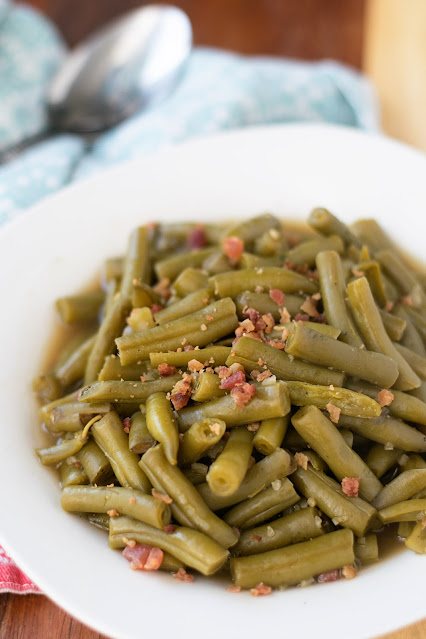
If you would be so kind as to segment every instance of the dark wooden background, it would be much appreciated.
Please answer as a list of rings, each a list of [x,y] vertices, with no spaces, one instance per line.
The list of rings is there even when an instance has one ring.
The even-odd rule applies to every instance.
[[[179,0],[172,3],[183,8],[189,14],[193,27],[195,44],[221,47],[249,54],[272,54],[309,60],[332,58],[357,67],[361,66],[364,12],[365,0]],[[45,597],[36,595],[5,595],[0,595],[0,639],[100,639],[101,635],[86,628],[57,607]],[[30,4],[36,6],[55,22],[69,44],[73,45],[97,27],[126,10],[144,4],[135,0],[30,0]],[[410,634],[413,639],[422,635]]]

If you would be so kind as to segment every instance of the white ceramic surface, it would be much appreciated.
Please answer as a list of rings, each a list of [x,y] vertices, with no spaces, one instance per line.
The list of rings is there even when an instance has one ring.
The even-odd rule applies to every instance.
[[[2,345],[0,363],[1,431],[0,458],[0,541],[27,573],[53,600],[87,624],[112,637],[128,639],[143,637],[184,639],[190,632],[206,639],[252,639],[271,636],[324,638],[335,635],[349,639],[372,637],[425,616],[426,558],[406,551],[363,571],[355,580],[281,592],[256,600],[246,593],[230,595],[222,584],[198,578],[194,584],[183,584],[165,575],[134,573],[118,552],[109,551],[106,537],[78,518],[61,512],[59,489],[54,475],[39,464],[32,450],[38,441],[35,406],[31,393],[31,379],[38,371],[53,323],[53,301],[57,296],[79,290],[96,271],[105,257],[123,252],[130,229],[149,220],[211,220],[251,215],[267,210],[282,216],[306,216],[314,205],[325,205],[347,221],[374,215],[402,245],[420,257],[424,256],[426,199],[426,156],[389,140],[346,129],[312,125],[292,125],[245,130],[197,140],[107,172],[91,180],[63,190],[0,231],[0,284]]]

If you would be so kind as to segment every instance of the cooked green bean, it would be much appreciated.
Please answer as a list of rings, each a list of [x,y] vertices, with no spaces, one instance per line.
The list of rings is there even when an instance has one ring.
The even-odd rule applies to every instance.
[[[172,411],[171,403],[164,392],[157,392],[148,397],[146,403],[146,423],[148,430],[154,439],[163,445],[164,454],[170,464],[176,465],[179,446],[179,438],[178,427]]]
[[[255,239],[254,248],[255,253],[262,256],[268,256],[281,255],[287,252],[289,248],[283,233],[283,229],[274,227],[263,232]]]
[[[214,514],[206,504],[196,489],[177,467],[170,464],[167,459],[161,445],[148,450],[143,456],[140,463],[143,468],[147,468],[160,482],[167,494],[184,514],[194,528],[204,533],[226,548],[235,544],[238,538],[236,532],[226,523]]]
[[[183,468],[182,471],[186,478],[195,486],[205,482],[206,480],[206,475],[208,471],[208,466],[204,464],[195,462],[189,467]]]
[[[290,412],[290,401],[287,387],[282,381],[268,386],[258,386],[252,399],[244,406],[238,406],[231,395],[226,395],[179,411],[179,427],[181,432],[185,432],[193,423],[208,418],[221,419],[230,427],[245,425],[268,418],[282,417]]]
[[[74,434],[76,435],[71,439],[65,439],[58,444],[45,448],[40,448],[35,451],[43,465],[56,465],[70,457],[75,455],[83,446],[86,440],[81,437],[82,431]]]
[[[371,382],[386,388],[392,387],[398,375],[398,366],[391,358],[381,354],[354,347],[339,341],[331,339],[317,332],[302,326],[296,323],[286,341],[286,353],[325,367],[331,366],[348,374]]]
[[[130,488],[115,487],[68,486],[63,489],[61,499],[62,508],[68,512],[106,513],[113,517],[117,514],[127,515],[152,526],[161,529],[170,523],[171,515],[170,508],[164,501]]]
[[[291,404],[298,406],[314,406],[325,410],[329,404],[339,409],[343,415],[348,415],[356,417],[368,417],[372,418],[380,416],[381,412],[381,407],[376,401],[362,394],[345,389],[306,383],[304,382],[286,381],[289,391]]]
[[[164,377],[151,381],[142,382],[140,381],[122,381],[112,380],[92,383],[81,390],[78,398],[80,402],[91,402],[98,401],[115,403],[120,402],[120,403],[139,404],[144,401],[151,395],[158,392],[167,392],[171,391],[174,385],[181,379],[181,375],[173,375],[168,377]]]
[[[386,507],[378,511],[378,515],[382,523],[386,524],[405,521],[418,521],[426,515],[426,499],[409,499]]]
[[[104,301],[104,292],[92,292],[59,298],[56,302],[56,307],[62,321],[66,323],[70,323],[82,321],[89,321],[97,319],[100,308]]]
[[[244,524],[255,516],[263,513],[274,506],[282,505],[282,511],[296,503],[300,500],[292,484],[287,478],[281,480],[280,485],[277,490],[272,485],[266,488],[235,506],[225,514],[224,519],[231,526],[240,528],[245,527]]]
[[[426,359],[423,355],[413,351],[402,344],[394,342],[394,347],[399,353],[408,363],[411,367],[414,372],[419,376],[421,380],[426,380]],[[414,388],[409,390],[415,390]]]
[[[301,243],[289,251],[286,255],[286,259],[292,264],[299,266],[307,265],[307,266],[311,267],[315,266],[315,261],[318,253],[325,251],[332,251],[341,254],[344,252],[344,244],[342,239],[337,235],[329,235],[331,236],[317,238]]]
[[[360,348],[363,343],[361,338],[349,313],[345,303],[346,293],[346,284],[343,272],[341,260],[337,252],[330,250],[317,254],[316,261],[320,283],[320,287],[324,309],[328,323],[340,329],[341,331],[340,339],[347,344],[354,347]]]
[[[150,365],[149,361],[139,361],[123,367],[118,356],[113,354],[105,357],[105,362],[98,376],[98,381],[108,381],[112,380],[127,381],[140,381],[142,376],[149,379],[153,377],[153,371],[150,370]]]
[[[415,525],[412,531],[406,539],[405,542],[406,547],[412,550],[417,553],[422,554],[426,554],[426,528],[423,524],[423,520]]]
[[[280,232],[281,230],[281,222],[274,216],[268,213],[251,218],[249,220],[238,223],[227,230],[226,237],[237,237],[244,241],[245,247],[251,247],[260,236],[272,229],[275,229]]]
[[[214,253],[216,249],[209,247],[181,253],[156,262],[154,269],[159,281],[167,278],[170,282],[176,279],[183,270],[188,267],[197,268],[201,267],[205,259]]]
[[[340,530],[323,535],[312,540],[298,543],[282,548],[262,553],[244,557],[231,558],[230,563],[232,577],[236,585],[245,588],[253,588],[258,584],[263,582],[268,585],[274,587],[294,585],[328,571],[342,568],[347,565],[352,565],[355,559],[354,550],[354,537],[352,532],[348,530]]]
[[[377,535],[372,533],[363,537],[355,539],[355,543],[354,550],[356,558],[360,561],[363,566],[374,561],[378,561],[379,557],[379,552],[378,548]]]
[[[239,428],[234,428],[230,433],[224,449],[212,464],[207,475],[207,482],[212,491],[217,495],[226,497],[235,493],[238,489],[246,474],[253,447],[253,433],[248,430],[244,426]]]
[[[175,320],[202,309],[213,302],[212,290],[209,288],[202,288],[187,295],[182,299],[155,313],[154,318],[158,324],[163,324]]]
[[[75,456],[81,465],[88,477],[91,484],[107,484],[113,475],[112,467],[107,457],[93,439],[90,439]]]
[[[397,341],[399,342],[402,338],[405,332],[407,325],[407,321],[402,318],[387,312],[382,309],[378,309],[384,326],[387,333],[391,340]]]
[[[202,348],[179,352],[168,352],[150,353],[150,359],[152,367],[157,367],[163,363],[180,368],[185,368],[192,359],[200,362],[207,366],[219,366],[224,365],[231,352],[231,348],[223,346],[211,346],[213,347]]]
[[[60,381],[61,385],[65,389],[72,384],[83,377],[86,369],[87,362],[95,342],[97,336],[93,335],[77,346],[61,365],[56,368],[55,373],[56,378]]]
[[[360,478],[359,490],[360,496],[371,502],[383,488],[381,483],[359,455],[349,448],[338,430],[329,419],[324,416],[319,409],[311,405],[301,409],[292,418],[292,423],[294,427],[310,446],[326,463],[339,481],[346,477]]]
[[[422,357],[426,357],[426,350],[422,338],[413,323],[406,309],[407,309],[406,305],[400,304],[396,304],[393,309],[392,313],[397,317],[405,321],[406,323],[406,327],[403,336],[400,341],[401,345],[404,346]]]
[[[341,330],[333,326],[326,324],[317,323],[308,321],[304,321],[298,320],[298,323],[306,327],[321,333],[333,339],[338,339],[341,334]],[[270,334],[270,338],[279,338],[280,329],[273,329]],[[294,324],[294,322],[284,323],[280,325],[286,328],[291,331]]]
[[[221,251],[217,251],[208,256],[202,263],[202,269],[210,275],[212,275],[224,272],[229,271],[231,267],[230,265],[229,258]]]
[[[208,289],[209,278],[207,273],[199,269],[188,267],[181,271],[181,272],[175,280],[172,287],[175,294],[181,297],[184,297],[199,291]],[[197,307],[202,309],[202,306]]]
[[[342,222],[329,211],[324,208],[314,208],[309,215],[308,222],[316,231],[324,235],[329,236],[334,234],[340,236],[346,245],[353,245],[361,250],[362,246],[362,243],[356,235],[351,231],[351,229]]]
[[[416,307],[425,303],[426,297],[421,285],[411,269],[407,268],[394,251],[390,249],[386,249],[377,253],[376,257],[387,275],[393,280],[401,291],[403,295],[411,297],[413,303]]]
[[[351,529],[358,536],[363,536],[372,526],[376,518],[376,509],[368,503],[359,497],[347,497],[343,492],[340,484],[328,476],[309,467],[305,470],[299,466],[292,476],[292,481],[298,491],[308,499],[311,498],[315,503],[326,515],[332,519],[333,524]]]
[[[426,469],[426,462],[420,455],[416,454],[410,454],[412,455],[407,455],[405,459],[399,459],[399,464],[402,470],[422,469]]]
[[[252,308],[256,310],[262,315],[270,313],[273,317],[275,321],[280,322],[281,315],[278,304],[270,297],[269,293],[259,293],[246,290],[236,296],[235,301],[239,319],[244,319],[244,313],[248,308]],[[285,294],[284,306],[292,317],[300,312],[300,308],[306,298],[297,295]]]
[[[397,363],[399,374],[395,386],[398,390],[408,390],[420,386],[420,380],[400,353],[393,345],[386,332],[379,312],[375,303],[368,282],[364,276],[350,283],[347,288],[347,292],[352,311],[357,325],[367,347],[372,351],[386,355],[391,358]]]
[[[370,261],[361,262],[355,265],[352,272],[357,274],[358,277],[360,273],[365,276],[369,284],[373,296],[379,307],[385,307],[388,300],[387,295],[387,291],[385,283],[379,263],[374,260],[368,260]],[[385,325],[384,316],[384,310],[383,313],[379,311],[383,322]]]
[[[62,488],[66,486],[73,485],[83,485],[89,483],[89,479],[86,472],[78,461],[75,461],[73,457],[65,460],[61,463],[60,470],[60,484]]]
[[[413,529],[415,525],[415,522],[408,522],[402,521],[404,522],[399,522],[398,527],[398,537],[404,539],[404,540],[409,536]]]
[[[44,421],[47,430],[52,433],[69,432],[76,432],[82,429],[82,426],[89,421],[94,415],[105,414],[111,409],[110,403],[93,403],[83,404],[79,402],[69,402],[57,406],[50,410],[45,412]]]
[[[144,474],[138,465],[139,456],[129,450],[128,437],[124,431],[122,422],[120,418],[114,411],[108,413],[100,420],[92,425],[91,432],[96,442],[108,459],[118,480],[123,487],[131,487],[145,493],[150,492],[151,487],[149,482]]]
[[[289,415],[286,416],[262,420],[259,428],[254,437],[253,442],[254,447],[262,454],[265,455],[271,454],[276,448],[280,447],[286,434],[289,423]]]
[[[101,280],[104,284],[114,279],[118,280],[122,277],[123,267],[123,257],[114,257],[106,259],[104,263],[103,268],[101,275]]]
[[[156,441],[147,428],[146,417],[141,411],[136,411],[130,418],[129,445],[129,450],[133,452],[133,453],[142,454],[156,443]]]
[[[37,377],[33,380],[32,387],[38,399],[44,404],[52,402],[61,397],[63,390],[62,384],[61,383],[54,373],[49,373]]]
[[[422,382],[420,386],[416,389],[409,391],[409,394],[415,397],[424,403],[426,403],[426,381],[421,380],[423,381]]]
[[[195,383],[194,391],[192,395],[192,400],[198,402],[205,402],[212,399],[226,395],[226,390],[221,388],[222,379],[217,374],[209,372],[202,371],[198,376]]]
[[[142,282],[148,284],[150,279],[150,258],[149,254],[150,232],[146,226],[142,226],[135,229],[130,236],[126,254],[124,259],[121,286],[121,294],[124,299],[132,297],[134,286]]]
[[[393,244],[388,236],[375,219],[359,219],[351,225],[351,228],[357,237],[361,240],[362,244],[367,245],[374,253],[389,248],[394,248]]]
[[[209,282],[215,293],[221,297],[230,297],[234,298],[243,291],[250,290],[255,291],[256,287],[261,287],[265,290],[275,289],[279,289],[286,293],[299,293],[299,291],[309,294],[316,293],[318,289],[317,285],[311,280],[293,271],[287,269],[276,267],[263,267],[256,269],[244,269],[237,271],[232,271],[216,275],[210,278]]]
[[[228,551],[206,535],[190,528],[176,526],[174,532],[168,533],[128,517],[119,517],[110,521],[110,537],[109,542],[111,548],[122,548],[126,543],[123,538],[132,539],[139,543],[161,548],[164,551],[169,553],[174,557],[183,562],[184,565],[191,567],[206,575],[214,574],[223,566],[229,555]]]
[[[402,451],[396,448],[388,449],[382,444],[375,444],[369,451],[366,458],[366,462],[368,466],[379,479],[399,461],[397,460],[401,457]]]
[[[398,448],[404,451],[413,452],[426,452],[426,436],[414,428],[401,421],[389,416],[384,415],[374,419],[349,417],[342,415],[339,421],[339,427],[344,427],[350,429],[355,433],[375,442],[383,444],[390,448]]]
[[[384,509],[411,498],[417,493],[426,487],[426,469],[415,469],[404,471],[394,479],[386,485],[376,497],[373,502],[374,507],[378,510]]]
[[[130,364],[136,361],[148,358],[150,353],[174,350],[186,344],[205,346],[234,331],[238,324],[238,320],[235,311],[235,305],[230,298],[224,298],[213,303],[201,310],[188,315],[184,317],[136,334],[122,336],[116,340],[122,364]]]
[[[110,518],[108,515],[101,513],[90,513],[87,518],[89,522],[94,526],[109,533],[109,528]]]
[[[186,465],[198,461],[206,452],[210,448],[218,442],[223,436],[226,429],[226,425],[224,421],[216,419],[206,419],[195,423],[186,431],[180,443],[178,457],[179,464]]]

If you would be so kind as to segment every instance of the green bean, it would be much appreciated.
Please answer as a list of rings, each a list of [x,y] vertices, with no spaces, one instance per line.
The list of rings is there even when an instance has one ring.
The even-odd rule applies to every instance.
[[[377,535],[372,533],[363,537],[355,539],[355,543],[354,550],[356,558],[360,561],[362,565],[365,565],[372,562],[378,561],[379,557],[378,545],[377,540]]]
[[[109,532],[109,526],[110,518],[108,515],[101,513],[90,513],[87,518],[90,524],[104,531]]]
[[[350,417],[342,415],[339,421],[339,427],[349,428],[355,433],[375,442],[383,444],[389,448],[398,448],[404,451],[413,452],[426,452],[426,436],[416,429],[409,426],[403,422],[392,417],[383,415],[375,419]]]
[[[382,309],[378,309],[384,326],[387,333],[391,340],[399,342],[402,338],[405,332],[407,324],[406,320],[402,318],[387,312]]]
[[[47,403],[40,407],[39,411],[39,415],[42,421],[45,422],[50,420],[50,415],[55,408],[62,405],[72,402],[76,401],[78,396],[79,390],[70,393],[48,403]]]
[[[346,443],[336,427],[315,406],[307,406],[294,414],[291,421],[294,427],[310,446],[327,464],[339,481],[346,477],[355,477],[360,479],[359,494],[368,501],[372,501],[383,488],[381,483],[361,458]]]
[[[404,539],[408,537],[412,531],[416,523],[412,522],[408,522],[402,521],[404,522],[399,522],[398,527],[398,537]]]
[[[104,362],[105,357],[110,354],[114,347],[114,340],[121,332],[125,324],[126,317],[130,310],[130,305],[129,300],[118,295],[114,300],[104,319],[99,328],[94,344],[87,362],[84,378],[85,384],[91,383],[97,379]]]
[[[151,287],[149,285],[139,281],[139,283],[133,283],[133,290],[131,298],[133,308],[137,308],[145,306],[150,306],[154,304],[159,304],[162,300],[159,294]]]
[[[406,311],[420,336],[425,346],[426,344],[426,322],[422,314],[418,309],[408,306],[407,305]]]
[[[229,297],[217,301],[201,310],[188,315],[184,317],[136,334],[122,336],[116,340],[122,364],[129,364],[135,361],[146,359],[153,352],[161,352],[178,348],[185,344],[194,344],[201,347],[215,341],[233,331],[239,325],[235,310],[235,305]]]
[[[426,499],[411,499],[404,501],[402,501],[379,510],[378,515],[382,523],[386,524],[404,521],[418,521],[426,515]]]
[[[293,544],[315,538],[324,534],[321,518],[317,509],[308,507],[280,517],[269,524],[265,524],[242,532],[238,542],[232,549],[233,554],[237,556],[244,556],[256,554],[284,547]]]
[[[148,397],[146,403],[146,422],[148,430],[154,439],[163,445],[164,453],[169,463],[176,466],[179,446],[179,439],[178,428],[172,409],[170,402],[164,392],[157,392]]]
[[[89,479],[87,474],[79,462],[73,461],[73,457],[65,460],[61,463],[60,470],[60,485],[62,488],[66,486],[79,484],[80,485],[89,484]]]
[[[284,511],[287,514],[289,510],[293,507],[289,505],[289,501],[281,501],[275,505],[268,508],[250,517],[240,526],[242,531],[256,527],[263,523],[275,518],[277,515],[281,515]]]
[[[426,357],[426,350],[422,338],[412,322],[409,315],[406,310],[406,306],[401,304],[396,304],[393,310],[393,314],[400,319],[404,320],[406,323],[406,327],[403,336],[400,341],[401,345],[422,357]]]
[[[302,266],[306,264],[307,266],[311,267],[315,266],[315,260],[318,253],[325,251],[332,251],[341,254],[344,252],[344,244],[342,239],[337,235],[331,235],[328,237],[321,237],[303,242],[292,249],[287,253],[286,258],[289,262],[297,266]]]
[[[398,377],[398,366],[391,358],[379,353],[375,353],[351,346],[338,340],[334,340],[300,325],[295,324],[286,342],[286,350],[287,354],[304,359],[318,365],[334,367],[348,374],[380,385],[384,388],[390,388]]]
[[[286,416],[290,410],[290,402],[287,388],[283,382],[278,382],[272,385],[256,387],[256,395],[245,406],[239,407],[231,395],[227,395],[179,411],[179,426],[181,432],[185,432],[193,423],[207,418],[221,419],[230,427],[239,426],[269,418]]]
[[[415,526],[409,536],[406,538],[405,543],[406,547],[412,550],[417,553],[422,554],[426,554],[426,529],[422,522],[418,522]]]
[[[394,248],[393,244],[388,236],[375,219],[363,219],[355,221],[350,227],[363,244],[367,245],[374,253],[389,248]]]
[[[282,449],[278,449],[271,454],[265,457],[254,465],[247,473],[239,488],[232,495],[225,497],[216,495],[207,483],[200,485],[196,488],[208,506],[214,511],[234,505],[263,490],[267,485],[288,475],[293,471],[294,466],[289,454]]]
[[[56,302],[56,308],[62,321],[66,323],[72,323],[82,321],[89,321],[97,319],[100,308],[104,301],[104,294],[101,290],[96,292],[86,293],[59,298]]]
[[[129,445],[129,450],[134,453],[142,454],[156,443],[156,441],[147,428],[146,416],[141,413],[141,411],[136,411],[130,418]]]
[[[66,388],[80,379],[83,378],[89,356],[95,342],[96,336],[92,335],[82,343],[74,350],[71,353],[61,365],[56,368],[55,375],[61,384],[63,388]]]
[[[207,482],[212,491],[217,495],[226,497],[236,492],[240,486],[246,474],[253,447],[253,433],[243,427],[233,429],[230,433],[224,449],[212,464],[207,475]]]
[[[235,506],[225,514],[224,519],[230,526],[241,528],[248,528],[244,524],[257,515],[260,515],[269,509],[275,506],[281,506],[282,511],[298,502],[300,499],[293,487],[292,483],[287,479],[283,479],[277,490],[270,486],[264,489],[259,493],[247,499]]]
[[[272,229],[276,229],[277,231],[281,231],[281,222],[271,214],[267,213],[256,217],[251,218],[238,224],[227,230],[226,237],[237,237],[242,239],[246,248],[251,248],[258,238]]]
[[[300,321],[299,319],[297,323],[323,334],[333,339],[338,339],[341,333],[340,329],[330,325],[307,321]],[[278,338],[279,331],[276,329],[271,331],[270,336],[271,339]],[[294,321],[292,322],[280,324],[291,331],[294,324]]]
[[[40,459],[41,463],[44,465],[56,465],[60,462],[62,462],[69,457],[74,456],[84,445],[85,441],[81,436],[82,430],[80,433],[76,433],[72,439],[65,439],[60,443],[50,447],[36,449],[36,453]]]
[[[387,296],[387,292],[384,280],[379,263],[374,260],[369,260],[355,265],[354,269],[352,269],[352,272],[359,276],[359,272],[366,277],[372,292],[372,294],[379,307],[384,307],[388,301]],[[384,319],[381,312],[382,320]]]
[[[325,410],[330,403],[339,409],[342,414],[357,417],[378,417],[381,413],[381,407],[376,401],[362,394],[345,389],[319,385],[296,381],[286,381],[289,391],[291,404],[298,406],[315,406]]]
[[[205,402],[211,399],[224,396],[227,392],[220,387],[222,381],[219,376],[213,373],[202,371],[196,380],[194,391],[192,396],[192,400],[198,402]]]
[[[122,538],[132,539],[137,542],[159,548],[175,557],[185,565],[193,568],[205,575],[215,574],[223,565],[229,556],[228,551],[206,535],[196,530],[184,527],[175,527],[174,532],[168,533],[148,525],[134,520],[129,517],[119,517],[110,521],[110,548],[120,548],[126,543]]]
[[[161,445],[147,451],[140,462],[143,469],[147,467],[153,475],[158,478],[167,494],[173,499],[173,503],[182,511],[193,527],[207,535],[226,548],[233,545],[237,542],[238,537],[235,531],[209,509],[196,489],[177,467],[170,464],[167,460]]]
[[[308,461],[315,470],[322,472],[328,473],[329,469],[327,465],[323,459],[314,451],[310,449],[306,449],[301,451],[303,455],[305,455],[308,459]],[[350,444],[350,440],[344,437],[345,441],[349,447]],[[302,448],[307,443],[303,442]],[[341,431],[342,436],[345,431]],[[350,433],[350,431],[346,431],[346,433]],[[353,436],[351,432],[352,438],[353,440]]]
[[[408,390],[420,386],[420,380],[400,353],[393,345],[386,332],[378,310],[371,293],[369,285],[366,278],[362,277],[348,284],[347,291],[348,297],[355,320],[367,347],[371,350],[386,355],[394,360],[398,364],[399,375],[395,384],[395,388],[399,390]]]
[[[127,515],[152,526],[161,529],[170,523],[171,515],[170,507],[161,500],[133,489],[120,487],[100,487],[78,486],[68,486],[63,489],[61,499],[62,508],[68,512],[106,513],[113,517],[115,512],[120,514]]]
[[[401,356],[406,360],[413,370],[420,378],[422,380],[426,380],[426,358],[422,355],[415,352],[401,344],[394,342],[394,346]],[[411,389],[409,390],[413,391],[416,389]],[[418,389],[421,384],[417,387]]]
[[[105,358],[105,362],[98,376],[98,381],[109,381],[113,380],[126,381],[140,381],[141,376],[151,378],[153,371],[150,370],[150,365],[149,361],[140,362],[136,362],[127,366],[122,366],[120,360],[117,355],[112,354]]]
[[[243,359],[245,368],[249,372],[260,369],[264,366],[279,379],[302,381],[315,384],[332,385],[339,387],[343,385],[344,377],[342,373],[296,359],[292,355],[253,339],[243,336],[234,346],[231,354],[226,363],[228,366]],[[293,328],[291,335],[298,332],[301,326],[297,324]],[[315,331],[303,329],[316,335],[320,335]],[[336,343],[332,338],[324,338],[331,342]],[[290,338],[287,338],[287,345]]]
[[[111,465],[107,457],[93,439],[90,439],[75,456],[81,465],[88,477],[91,484],[107,484],[112,477],[113,473]]]
[[[188,468],[183,468],[182,471],[186,478],[195,486],[205,482],[206,480],[206,475],[208,471],[208,466],[204,464],[195,462]]]
[[[208,289],[208,274],[202,270],[189,267],[181,271],[181,272],[175,280],[172,287],[175,294],[181,297],[184,297],[199,291]],[[198,310],[206,305],[200,306],[195,310]]]
[[[369,451],[366,460],[368,466],[379,479],[399,461],[397,460],[401,457],[402,451],[396,448],[393,448],[389,450],[385,448],[383,444],[375,444]]]
[[[180,368],[185,368],[192,359],[200,362],[207,366],[219,366],[224,365],[231,352],[231,348],[223,346],[213,346],[211,347],[203,348],[180,352],[156,353],[150,353],[150,359],[152,367],[157,367],[163,363]]]
[[[154,269],[159,280],[166,279],[170,281],[175,280],[184,269],[189,267],[196,268],[200,268],[206,258],[213,254],[217,249],[209,247],[181,253],[156,262]]]
[[[123,257],[113,257],[105,260],[102,271],[101,276],[101,280],[103,284],[107,283],[112,280],[118,280],[122,277],[123,267]]]
[[[377,253],[376,257],[385,272],[396,284],[401,291],[403,295],[411,297],[415,307],[425,303],[426,297],[421,285],[417,280],[412,270],[406,267],[394,251],[389,249],[385,249]]]
[[[351,529],[356,535],[363,536],[374,523],[377,510],[367,502],[358,497],[347,497],[343,492],[339,483],[326,475],[311,468],[305,470],[299,466],[291,478],[296,490],[307,498],[313,499],[315,503],[326,515],[332,519],[333,524]]]
[[[426,487],[426,469],[415,469],[404,471],[394,479],[386,485],[376,497],[373,502],[374,507],[378,510],[384,509],[411,498],[417,493]]]
[[[62,384],[53,372],[48,374],[39,376],[33,380],[32,387],[38,399],[44,404],[52,402],[61,397],[63,390]]]
[[[346,245],[351,245],[351,244],[360,249],[362,248],[362,243],[356,235],[351,230],[351,229],[342,222],[329,211],[324,208],[314,208],[309,215],[308,222],[316,231],[326,236],[337,235],[342,238]]]
[[[69,432],[76,432],[82,429],[82,426],[89,421],[94,415],[105,414],[111,410],[111,405],[108,403],[93,403],[83,404],[80,402],[68,402],[55,407],[45,416],[45,425],[47,430],[52,433]]]
[[[208,288],[202,288],[187,295],[182,299],[167,307],[159,311],[154,314],[155,319],[158,324],[163,324],[175,320],[202,309],[207,305],[213,302],[212,290]]]
[[[210,275],[212,275],[224,272],[229,271],[231,267],[229,261],[228,257],[220,251],[217,251],[208,256],[202,263],[202,269]]]
[[[101,420],[93,424],[91,431],[96,442],[108,459],[118,480],[123,487],[131,487],[145,493],[150,492],[151,485],[138,465],[139,456],[129,450],[128,438],[124,431],[122,422],[118,415],[114,412],[109,412]]]
[[[411,390],[408,394],[413,396],[415,397],[424,403],[426,403],[426,381],[422,381],[421,385],[416,389]]]
[[[275,321],[279,322],[281,318],[280,307],[272,299],[268,293],[258,293],[250,291],[244,291],[236,296],[235,301],[238,315],[240,319],[244,319],[244,311],[248,308],[252,308],[256,310],[262,315],[270,313],[273,317]],[[284,305],[291,317],[300,312],[300,306],[304,303],[305,299],[301,296],[286,294]]]
[[[121,286],[121,294],[123,298],[131,298],[135,284],[142,282],[149,284],[150,276],[150,259],[149,254],[150,232],[147,226],[142,226],[135,229],[130,236],[126,254],[124,259]]]
[[[254,291],[258,287],[262,287],[266,290],[275,289],[279,289],[286,293],[297,293],[301,291],[308,294],[312,294],[318,291],[318,287],[314,282],[295,272],[287,269],[276,267],[264,267],[256,269],[244,269],[237,271],[232,271],[216,275],[210,278],[209,282],[215,293],[221,297],[230,297],[234,298],[243,291],[250,290]]]
[[[169,392],[178,381],[182,379],[180,375],[172,375],[172,376],[160,378],[152,381],[141,382],[131,381],[119,381],[115,380],[96,382],[87,386],[80,391],[78,398],[80,402],[85,402],[102,401],[126,403],[137,405],[144,401],[151,395],[158,392]]]
[[[289,249],[288,245],[284,237],[282,230],[275,227],[263,232],[260,236],[255,239],[254,248],[255,253],[261,256],[270,256],[281,255],[287,252]]]
[[[244,251],[241,256],[239,260],[238,265],[240,269],[250,269],[268,267],[281,267],[282,263],[282,259],[278,255],[270,256],[261,256],[251,253]]]
[[[399,464],[402,470],[426,469],[426,462],[420,455],[416,454],[406,455],[406,459],[403,460],[399,459]]]
[[[289,423],[289,415],[285,415],[287,416],[261,420],[259,429],[256,433],[253,440],[253,445],[261,454],[266,455],[271,454],[276,448],[280,447],[286,434]]]
[[[348,530],[340,530],[323,535],[312,540],[298,543],[283,548],[245,557],[231,558],[230,563],[232,577],[236,585],[245,588],[252,588],[261,582],[273,587],[294,585],[328,571],[341,568],[354,563],[354,540],[353,533]]]
[[[178,457],[179,464],[186,465],[197,461],[204,456],[205,452],[219,441],[224,435],[226,428],[226,424],[222,420],[206,419],[199,422],[194,423],[185,433],[180,443]]]

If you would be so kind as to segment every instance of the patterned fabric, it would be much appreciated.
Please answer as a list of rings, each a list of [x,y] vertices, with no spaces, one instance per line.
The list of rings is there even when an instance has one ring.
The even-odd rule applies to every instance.
[[[10,559],[1,546],[0,547],[0,593],[9,592],[16,594],[23,593],[21,594],[28,593],[37,594],[41,592],[36,585],[27,578],[11,559]]]

